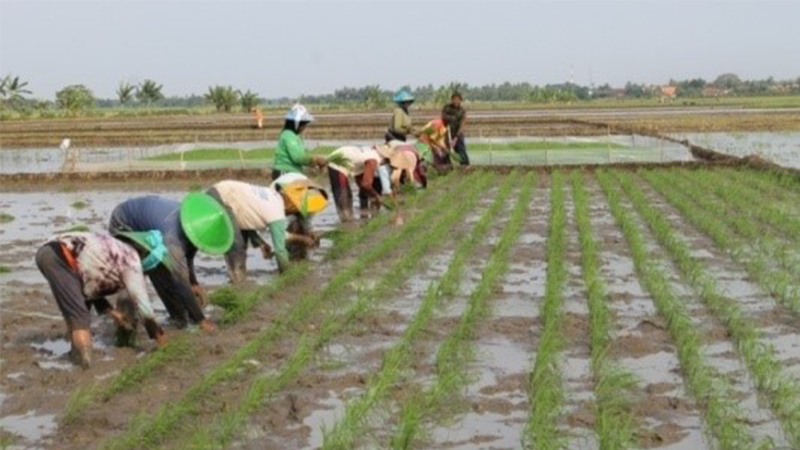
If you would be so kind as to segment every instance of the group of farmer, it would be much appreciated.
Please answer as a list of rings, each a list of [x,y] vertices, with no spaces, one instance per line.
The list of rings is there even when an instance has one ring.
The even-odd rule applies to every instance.
[[[194,262],[197,252],[224,256],[231,282],[238,283],[246,280],[247,247],[258,248],[266,260],[274,257],[281,272],[287,271],[291,263],[289,247],[308,249],[319,245],[319,237],[311,228],[311,217],[327,207],[328,193],[303,173],[305,166],[316,166],[327,169],[337,213],[343,222],[353,220],[353,193],[350,186],[352,180],[357,184],[361,217],[368,217],[387,204],[402,183],[426,188],[426,161],[440,172],[450,170],[452,156],[464,165],[469,164],[464,143],[463,131],[465,116],[460,94],[455,93],[439,117],[418,130],[412,126],[408,108],[415,99],[406,90],[393,97],[397,104],[384,143],[372,146],[343,146],[326,156],[309,154],[300,135],[315,118],[301,105],[296,105],[288,112],[277,144],[271,184],[263,186],[235,180],[220,181],[206,190],[189,193],[180,201],[157,196],[132,198],[118,205],[111,214],[107,232],[69,232],[57,235],[39,249],[35,258],[37,266],[48,282],[65,321],[72,346],[71,356],[77,364],[87,368],[92,360],[91,309],[111,317],[119,329],[134,333],[140,319],[149,337],[162,347],[167,341],[163,328],[157,321],[146,287],[145,275],[149,278],[174,324],[180,328],[192,322],[210,334],[217,327],[203,313],[207,297],[197,278]],[[107,298],[117,295],[117,308],[113,307]],[[271,245],[263,239],[261,233],[270,234]],[[408,142],[410,135],[419,138],[415,145]]]

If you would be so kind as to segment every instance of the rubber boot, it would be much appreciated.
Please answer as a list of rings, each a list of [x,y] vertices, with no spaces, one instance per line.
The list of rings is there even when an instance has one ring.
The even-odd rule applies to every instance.
[[[88,369],[90,366],[92,358],[92,339],[90,330],[86,329],[80,329],[78,330],[73,330],[72,335],[72,350],[71,350],[73,361],[84,369]]]

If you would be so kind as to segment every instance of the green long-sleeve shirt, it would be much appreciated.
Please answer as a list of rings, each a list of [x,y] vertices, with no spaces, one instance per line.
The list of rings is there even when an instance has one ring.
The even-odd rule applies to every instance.
[[[394,111],[392,119],[390,125],[389,130],[394,132],[405,136],[413,132],[412,121],[408,113],[398,106]]]
[[[302,173],[303,166],[311,165],[311,157],[307,152],[301,137],[291,130],[286,129],[282,131],[277,144],[273,168],[284,173]]]

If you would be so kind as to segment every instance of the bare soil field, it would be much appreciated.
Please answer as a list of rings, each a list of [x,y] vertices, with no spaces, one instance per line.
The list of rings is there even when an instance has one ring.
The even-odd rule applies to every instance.
[[[604,134],[615,131],[617,127],[640,129],[652,132],[791,131],[800,129],[800,111],[795,109],[771,110],[716,109],[666,108],[650,109],[644,108],[603,111],[494,111],[475,111],[470,117],[467,134],[472,137],[547,136],[572,136]],[[0,136],[0,148],[55,147],[66,137],[71,138],[74,144],[83,147],[130,145],[149,145],[194,142],[226,142],[275,140],[283,124],[281,116],[268,116],[263,130],[256,129],[254,119],[246,114],[217,114],[197,116],[147,116],[141,117],[13,120],[3,121]],[[306,139],[382,139],[389,121],[389,112],[381,113],[341,113],[319,114],[314,125],[307,130]],[[416,123],[421,124],[438,116],[439,111],[412,111]]]
[[[330,208],[314,221],[317,229],[329,233],[310,261],[279,277],[273,263],[251,254],[249,283],[229,289],[221,258],[201,258],[198,276],[215,291],[209,313],[221,325],[215,334],[167,328],[170,345],[156,352],[142,333],[136,348],[116,348],[110,320],[95,320],[97,362],[86,372],[67,363],[63,323],[47,286],[32,264],[36,248],[53,232],[80,224],[101,230],[113,205],[130,195],[151,192],[180,197],[190,182],[150,183],[3,191],[0,213],[11,218],[0,225],[1,305],[1,442],[10,448],[109,449],[176,448],[284,449],[419,448],[449,449],[578,448],[739,449],[800,447],[800,180],[795,175],[748,168],[693,164],[673,167],[529,170],[469,170],[436,179],[428,189],[404,198],[400,213],[386,214],[344,229]]]

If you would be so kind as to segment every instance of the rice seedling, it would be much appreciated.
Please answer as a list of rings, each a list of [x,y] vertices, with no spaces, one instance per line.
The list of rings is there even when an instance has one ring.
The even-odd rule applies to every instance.
[[[508,256],[511,248],[518,238],[527,214],[535,178],[529,174],[525,180],[518,198],[512,210],[510,219],[482,273],[481,282],[470,295],[467,306],[457,326],[445,339],[438,349],[435,363],[436,371],[436,379],[433,385],[416,395],[409,397],[400,407],[400,424],[391,440],[391,447],[395,449],[405,449],[410,447],[420,431],[422,422],[431,419],[434,413],[442,407],[445,401],[469,381],[466,366],[473,356],[473,345],[469,340],[478,322],[486,313],[488,308],[487,301],[496,285],[505,274],[508,266]],[[484,226],[488,226],[491,215],[485,215],[474,229],[469,245],[474,246],[483,233]],[[457,280],[443,279],[438,286],[439,290],[445,292],[455,292],[457,288]],[[447,287],[446,281],[451,281],[452,287]]]
[[[89,207],[89,203],[85,201],[80,200],[80,201],[73,202],[70,206],[75,209],[81,210]]]
[[[800,207],[800,198],[797,193],[783,188],[779,185],[769,181],[764,178],[760,171],[745,169],[720,169],[721,173],[730,177],[738,183],[745,185],[756,190],[762,195],[764,195],[772,201],[780,203],[782,207],[798,210]]]
[[[689,282],[709,309],[723,322],[729,334],[735,340],[739,353],[744,360],[755,380],[757,388],[770,400],[770,405],[783,426],[787,436],[795,447],[800,447],[800,386],[791,378],[782,373],[780,361],[776,357],[773,349],[759,340],[760,333],[753,322],[747,318],[737,302],[721,294],[713,277],[707,273],[701,261],[692,256],[690,246],[676,235],[669,222],[661,212],[657,210],[627,175],[619,174],[618,178],[637,211],[643,216],[658,240],[667,251],[683,275]]]
[[[546,254],[547,268],[544,303],[540,314],[543,327],[528,387],[530,408],[528,420],[524,433],[523,442],[526,447],[538,449],[558,449],[565,448],[566,444],[559,422],[563,406],[564,396],[561,384],[561,374],[557,359],[559,352],[563,349],[562,318],[563,289],[567,274],[564,262],[566,243],[566,209],[564,203],[564,183],[563,174],[556,170],[552,175],[550,203],[551,213],[546,244]]]
[[[341,167],[348,168],[352,168],[352,161],[344,155],[334,153],[327,156],[327,160],[329,164],[333,164]]]
[[[157,411],[144,413],[135,418],[123,434],[104,443],[103,448],[115,449],[153,448],[173,433],[173,429],[180,423],[182,418],[192,414],[197,410],[201,401],[210,395],[213,387],[236,376],[244,366],[246,361],[265,349],[293,327],[305,320],[319,307],[323,300],[328,301],[341,295],[354,279],[374,263],[416,234],[441,212],[449,198],[443,197],[406,223],[400,231],[389,236],[363,254],[354,262],[336,274],[324,288],[308,293],[293,303],[291,309],[279,317],[264,331],[239,349],[228,359],[204,375],[200,381],[188,388],[179,400],[162,405]],[[483,187],[488,179],[488,173],[466,176],[461,182],[468,184],[468,188],[464,192],[467,197],[476,193]]]
[[[785,233],[785,237],[795,242],[800,242],[800,220],[780,208],[774,206],[771,202],[767,202],[758,194],[740,184],[734,183],[714,171],[703,171],[703,176],[699,177],[688,172],[681,172],[689,177],[700,180],[706,186],[711,189],[724,201],[742,214],[749,214],[766,224]]]
[[[0,274],[7,274],[12,272],[12,269],[9,267],[5,265],[0,265]]]
[[[683,180],[673,175],[667,176],[658,172],[645,172],[643,177],[695,226],[709,236],[719,248],[726,250],[764,290],[768,292],[779,302],[792,311],[800,312],[800,290],[794,284],[793,272],[795,276],[799,273],[791,268],[798,266],[786,246],[771,238],[770,234],[763,231],[746,216],[728,213],[725,207],[701,194],[702,190],[688,184]],[[751,251],[746,240],[761,251]],[[773,260],[780,261],[783,269],[774,266]]]
[[[632,254],[635,268],[642,284],[649,293],[659,313],[666,321],[668,331],[677,347],[678,358],[688,386],[702,410],[705,423],[721,449],[725,450],[732,449],[753,448],[756,443],[752,435],[746,428],[741,426],[743,416],[728,381],[713,370],[705,361],[702,351],[702,338],[682,301],[675,296],[668,277],[664,274],[660,266],[652,261],[644,236],[628,210],[622,205],[621,194],[606,171],[598,171],[597,178],[609,204],[612,215],[623,232]]]
[[[375,306],[382,299],[386,298],[414,270],[418,270],[420,258],[426,253],[434,249],[450,233],[450,229],[472,209],[477,201],[479,193],[488,186],[488,178],[483,176],[464,197],[464,201],[457,207],[451,209],[437,222],[433,224],[432,230],[421,239],[417,239],[383,276],[373,288],[359,292],[357,300],[342,314],[330,313],[323,321],[318,330],[305,333],[300,339],[295,351],[278,371],[258,377],[250,386],[243,401],[234,408],[226,411],[217,418],[215,425],[195,433],[191,446],[197,449],[208,449],[223,448],[234,438],[249,416],[259,407],[266,397],[274,394],[296,378],[305,367],[317,350],[321,348],[335,336],[342,331],[356,318]],[[433,310],[426,306],[412,323],[412,328],[418,332]],[[384,362],[384,371],[389,371],[390,365]],[[402,342],[410,344],[411,338]],[[372,388],[373,397],[377,396]]]
[[[592,226],[589,216],[589,203],[588,196],[583,186],[583,177],[580,171],[572,171],[572,187],[576,221],[581,249],[581,269],[587,292],[590,326],[591,365],[595,380],[594,385],[596,407],[595,411],[596,421],[595,429],[601,450],[631,448],[634,443],[633,423],[635,418],[632,410],[631,389],[636,385],[636,380],[608,357],[612,330],[612,321],[607,305],[607,299],[605,284],[600,276],[598,249],[597,244],[592,234]]]
[[[4,224],[9,223],[15,220],[15,216],[5,213],[0,213],[0,224]]]
[[[88,232],[91,230],[90,229],[87,225],[83,224],[79,224],[73,226],[66,229],[58,230],[54,233],[57,234],[69,233],[82,232]]]

